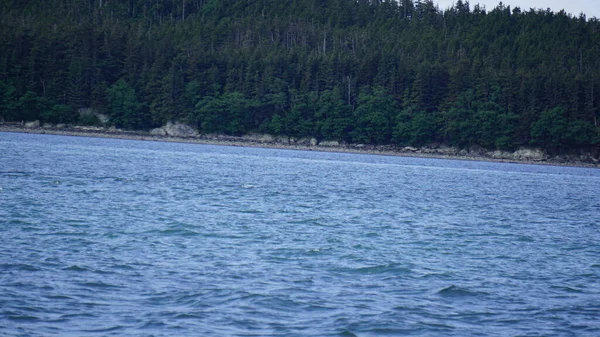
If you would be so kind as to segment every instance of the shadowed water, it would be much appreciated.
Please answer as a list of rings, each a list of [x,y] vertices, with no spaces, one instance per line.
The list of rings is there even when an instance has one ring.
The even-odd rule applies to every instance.
[[[0,133],[0,336],[218,336],[375,336],[398,335],[437,336],[566,336],[600,335],[600,170],[589,169],[327,153]]]

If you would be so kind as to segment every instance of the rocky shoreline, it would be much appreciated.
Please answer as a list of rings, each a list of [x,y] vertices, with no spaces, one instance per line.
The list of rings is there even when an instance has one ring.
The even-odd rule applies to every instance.
[[[49,126],[29,123],[24,125],[4,123],[0,125],[0,132],[10,132],[44,134],[71,136],[173,142],[229,146],[270,148],[296,150],[350,153],[395,156],[499,162],[586,167],[600,168],[600,151],[593,152],[587,151],[552,156],[537,148],[520,148],[514,152],[502,151],[492,151],[479,147],[473,147],[466,149],[461,149],[440,144],[435,144],[418,148],[388,145],[345,144],[334,141],[318,141],[313,138],[305,138],[297,139],[290,137],[261,134],[252,134],[238,137],[222,135],[203,135],[186,125],[170,123],[163,127],[149,131],[129,131],[113,128],[57,125]]]

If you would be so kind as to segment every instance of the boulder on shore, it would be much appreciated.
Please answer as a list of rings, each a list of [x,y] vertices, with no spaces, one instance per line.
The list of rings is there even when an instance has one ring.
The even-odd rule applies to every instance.
[[[339,141],[322,141],[317,145],[324,147],[339,147],[340,145]]]
[[[546,153],[540,149],[532,148],[527,148],[523,147],[518,149],[518,150],[514,152],[514,159],[521,160],[542,161],[546,159]]]
[[[41,125],[40,121],[38,120],[30,122],[26,122],[24,126],[27,128],[39,128]]]
[[[151,135],[163,136],[178,137],[183,138],[196,137],[199,135],[198,131],[193,128],[189,125],[178,122],[173,123],[169,121],[165,126],[151,130]]]

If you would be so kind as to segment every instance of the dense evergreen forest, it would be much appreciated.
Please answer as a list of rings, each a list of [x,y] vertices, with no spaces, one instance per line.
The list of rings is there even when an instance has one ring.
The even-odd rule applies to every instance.
[[[81,113],[82,108],[107,115],[109,125],[127,129],[149,129],[176,120],[196,126],[203,133],[237,135],[256,132],[358,143],[413,145],[440,143],[459,146],[479,145],[491,149],[509,149],[532,144],[553,151],[599,146],[600,138],[600,23],[596,18],[502,6],[487,10],[458,0],[452,9],[440,10],[429,0],[126,0],[0,0],[0,119],[7,121],[38,120],[47,123],[75,123],[90,125],[101,123],[95,115]]]

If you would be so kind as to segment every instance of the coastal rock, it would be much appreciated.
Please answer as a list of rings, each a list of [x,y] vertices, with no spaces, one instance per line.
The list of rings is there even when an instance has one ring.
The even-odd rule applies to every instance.
[[[269,134],[249,134],[241,137],[241,141],[246,141],[260,143],[288,143],[288,139],[286,137],[280,136],[276,136]]]
[[[459,151],[457,148],[448,146],[441,144],[443,145],[439,145],[436,149],[437,153],[444,155],[456,155]]]
[[[275,138],[272,136],[268,134],[261,134],[263,135],[259,135],[258,140],[259,142],[264,143],[271,143],[275,141]]]
[[[496,159],[505,159],[505,160],[514,158],[514,153],[509,152],[505,151],[495,150],[497,151],[492,152],[490,156],[491,158]]]
[[[167,132],[161,127],[162,128],[156,128],[151,130],[150,133],[151,135],[156,136],[167,136]]]
[[[35,120],[37,121],[28,122],[23,125],[27,128],[39,128],[41,124],[39,120]]]
[[[316,139],[312,138],[313,139],[305,138],[298,138],[300,139],[291,138],[290,141],[291,144],[303,146],[311,146],[314,140],[316,146]]]
[[[187,124],[183,124],[178,122],[174,123],[168,122],[166,126],[164,128],[168,135],[174,137],[194,137],[198,136],[198,132],[193,128]]]
[[[165,136],[186,138],[191,137],[197,137],[198,133],[195,129],[188,125],[178,122],[173,123],[169,121],[166,125],[160,128],[153,129],[150,133],[157,136]]]
[[[417,148],[409,146],[407,146],[402,149],[402,150],[406,152],[417,152],[418,150]]]
[[[542,161],[546,159],[546,153],[540,149],[532,148],[519,148],[518,150],[514,152],[514,156],[513,159],[521,160]]]
[[[290,138],[287,136],[276,136],[275,141],[276,143],[285,144],[290,144]]]
[[[90,132],[101,132],[106,131],[106,129],[102,127],[94,126],[73,126],[72,128],[76,130],[78,130]]]
[[[482,147],[478,145],[473,145],[468,149],[468,153],[473,156],[484,156],[486,155],[488,151]]]
[[[340,145],[339,141],[323,141],[318,144],[319,146],[328,147],[339,147]]]

